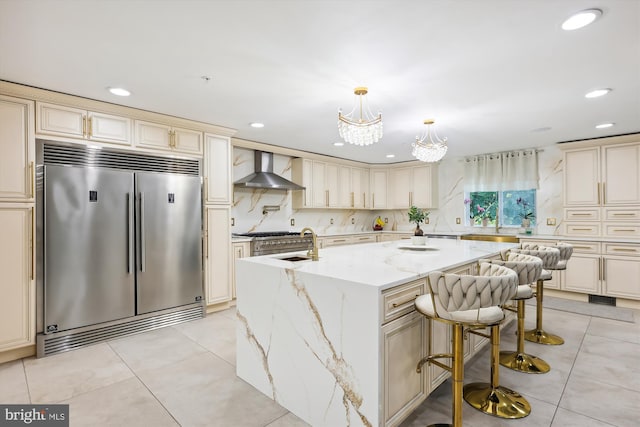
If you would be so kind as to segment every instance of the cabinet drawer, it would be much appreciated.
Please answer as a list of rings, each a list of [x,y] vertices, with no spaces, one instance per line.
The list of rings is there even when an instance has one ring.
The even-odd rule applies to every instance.
[[[398,286],[383,292],[382,298],[383,300],[383,323],[387,322],[401,316],[414,310],[414,302],[416,298],[426,292],[426,279],[421,279],[402,285]]]
[[[356,236],[352,238],[354,244],[359,243],[363,243],[376,242],[376,235],[369,235],[365,236]]]
[[[564,217],[565,221],[600,221],[600,208],[579,208],[581,209],[573,208],[569,208],[564,210]]]
[[[626,209],[614,208],[605,208],[605,212],[604,215],[606,220],[611,221],[636,221],[640,220],[640,207],[632,208],[631,209],[627,208]]]
[[[353,244],[352,239],[353,238],[344,236],[344,237],[323,238],[323,247],[337,246],[344,245]]]
[[[600,223],[565,223],[565,230],[564,234],[571,236],[600,236]]]
[[[630,237],[640,237],[640,224],[623,224],[605,224],[605,236]]]
[[[572,244],[574,253],[600,254],[600,244],[596,243],[576,241],[565,241],[564,243]]]
[[[616,255],[635,256],[640,256],[640,245],[627,244],[609,243],[604,243],[604,254]]]

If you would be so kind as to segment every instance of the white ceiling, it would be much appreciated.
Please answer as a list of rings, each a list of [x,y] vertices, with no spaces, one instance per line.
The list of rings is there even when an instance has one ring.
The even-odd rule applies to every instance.
[[[640,132],[640,0],[531,0],[385,1],[239,0],[235,1],[67,0],[0,0],[0,79],[234,128],[239,138],[372,163],[382,163],[411,160],[411,143],[423,129],[422,120],[434,117],[438,133],[449,140],[449,157],[547,145],[557,142]],[[369,147],[332,146],[338,139],[337,110],[350,111],[354,103],[353,88],[367,85],[373,112],[382,111],[385,133],[381,141]],[[574,12],[593,7],[603,9],[603,17],[590,26],[569,33],[560,28],[562,21]],[[603,86],[614,89],[607,97],[586,100],[584,93]],[[119,98],[105,91],[108,86],[122,86],[134,92],[129,98]],[[594,125],[610,120],[617,125],[598,131]],[[265,129],[251,129],[249,122],[264,122]]]

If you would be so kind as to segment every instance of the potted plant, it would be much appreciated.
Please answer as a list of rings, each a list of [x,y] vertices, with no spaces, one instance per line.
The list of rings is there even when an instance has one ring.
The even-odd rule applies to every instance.
[[[420,225],[428,216],[430,212],[420,209],[415,206],[411,206],[408,212],[409,221],[416,224],[416,228],[414,231],[414,236],[412,236],[412,244],[422,246],[426,244],[426,238],[423,231],[420,227]]]
[[[534,214],[532,209],[529,207],[529,203],[523,198],[519,197],[515,202],[521,207],[521,211],[519,215],[522,219],[522,227],[526,228],[530,227],[531,220],[535,218],[535,214]]]

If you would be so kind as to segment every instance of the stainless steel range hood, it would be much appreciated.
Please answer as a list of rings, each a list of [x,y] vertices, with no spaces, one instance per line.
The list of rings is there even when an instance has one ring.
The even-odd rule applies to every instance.
[[[283,190],[304,190],[305,188],[286,179],[278,175],[273,172],[273,153],[260,151],[255,151],[255,172],[235,182],[233,186],[243,188],[255,188]]]

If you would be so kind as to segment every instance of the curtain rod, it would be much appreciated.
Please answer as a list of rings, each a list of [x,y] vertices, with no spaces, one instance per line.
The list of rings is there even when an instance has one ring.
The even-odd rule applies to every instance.
[[[465,156],[465,160],[470,159],[474,157],[489,155],[496,155],[514,153],[520,151],[533,151],[536,153],[544,152],[544,149],[528,148],[530,149],[522,149],[510,150],[498,152],[485,153],[467,156]]]

